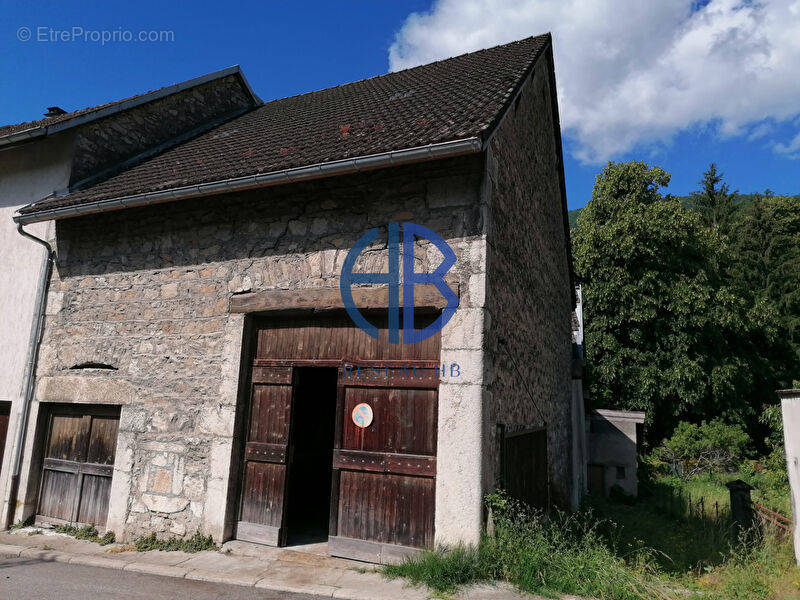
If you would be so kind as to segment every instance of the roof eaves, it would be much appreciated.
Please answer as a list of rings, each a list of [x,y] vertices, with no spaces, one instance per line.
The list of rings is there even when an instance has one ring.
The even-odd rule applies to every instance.
[[[156,192],[147,192],[95,201],[90,203],[16,214],[13,218],[15,222],[24,224],[112,211],[222,193],[246,190],[365,171],[481,152],[485,146],[477,136],[451,141],[369,155],[259,174],[173,188]],[[35,209],[35,204],[24,208]]]

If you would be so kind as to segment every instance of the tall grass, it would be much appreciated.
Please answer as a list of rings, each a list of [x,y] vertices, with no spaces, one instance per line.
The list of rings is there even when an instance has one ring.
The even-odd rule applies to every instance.
[[[722,564],[699,577],[695,583],[699,591],[694,595],[690,596],[688,600],[800,600],[800,581],[795,563],[791,537],[769,528],[751,531],[746,541],[734,547],[728,559]]]
[[[425,584],[439,594],[451,594],[463,585],[475,582],[505,580],[528,592],[549,595],[565,593],[611,600],[638,600],[670,597],[656,578],[648,551],[644,549],[637,550],[624,557],[615,550],[612,542],[599,531],[602,524],[590,511],[569,515],[555,511],[549,518],[501,494],[493,494],[488,502],[493,514],[494,534],[485,536],[477,547],[461,547],[424,553],[401,564],[386,566],[385,571],[389,576],[406,578],[417,584]]]
[[[699,574],[707,567],[721,564],[727,559],[738,540],[726,505],[718,517],[712,512],[704,512],[696,509],[691,512],[687,510],[685,499],[680,504],[672,503],[665,507],[660,496],[652,496],[633,503],[621,503],[599,498],[590,499],[597,517],[602,519],[601,530],[610,538],[615,539],[615,546],[618,551],[625,553],[648,548],[654,564],[663,572],[670,575]]]
[[[606,600],[800,600],[800,571],[795,567],[790,537],[768,529],[755,529],[740,536],[727,520],[700,513],[678,519],[664,512],[649,499],[632,502],[598,501],[592,508],[570,515],[560,512],[544,515],[498,493],[486,498],[493,518],[493,526],[476,547],[462,546],[425,552],[400,564],[384,567],[389,577],[404,577],[416,584],[425,585],[441,597],[447,597],[467,585],[478,582],[507,581],[530,593],[553,597],[563,594]]]

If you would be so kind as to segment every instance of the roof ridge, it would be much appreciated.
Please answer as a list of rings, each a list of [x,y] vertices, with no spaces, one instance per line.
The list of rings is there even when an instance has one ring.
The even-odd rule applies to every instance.
[[[510,42],[459,54],[434,61],[395,71],[391,71],[370,77],[366,77],[348,82],[328,87],[292,95],[272,99],[262,102],[262,107],[273,103],[331,91],[340,88],[375,80],[379,80],[388,77],[421,69],[448,62],[457,60],[469,55],[476,55],[492,51],[498,49],[521,44],[528,41],[541,38],[550,38],[551,34],[549,32],[542,34],[530,36]],[[532,61],[537,57],[538,53],[531,56]]]
[[[123,207],[121,199],[138,197],[164,200],[176,197],[177,190],[231,191],[219,182],[252,180],[255,187],[300,180],[307,175],[317,178],[323,170],[329,175],[345,173],[345,167],[359,171],[392,165],[395,157],[416,161],[443,157],[452,151],[464,154],[479,152],[505,114],[543,55],[552,47],[552,35],[543,34],[405,69],[305,93],[271,100],[229,121],[125,168],[121,172],[59,197],[40,201],[18,210],[19,218],[29,221],[47,219],[46,214],[66,214],[67,207],[82,205]]]

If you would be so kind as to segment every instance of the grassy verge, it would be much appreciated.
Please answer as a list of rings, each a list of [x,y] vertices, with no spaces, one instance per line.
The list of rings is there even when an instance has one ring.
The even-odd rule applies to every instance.
[[[800,575],[795,564],[792,544],[789,536],[780,535],[772,531],[767,531],[751,542],[736,549],[723,564],[708,570],[693,581],[697,591],[687,600],[800,600]]]
[[[565,593],[604,599],[635,600],[669,597],[656,577],[646,550],[634,551],[624,558],[602,534],[599,522],[591,512],[569,515],[557,513],[544,520],[541,514],[497,493],[488,498],[494,520],[494,535],[485,537],[477,547],[461,547],[424,553],[399,565],[386,566],[385,573],[391,577],[404,577],[417,584],[424,584],[441,596],[448,596],[464,585],[476,582],[503,580],[510,582],[527,592],[550,596]]]
[[[602,520],[600,527],[607,539],[614,539],[616,550],[624,554],[648,549],[653,563],[659,571],[670,576],[681,576],[702,573],[706,567],[719,565],[726,560],[738,542],[738,535],[729,522],[727,504],[718,519],[712,514],[695,510],[691,516],[676,518],[661,505],[661,498],[651,497],[632,504],[615,502],[603,499],[591,499],[596,516]]]
[[[791,540],[772,531],[753,531],[741,537],[730,525],[726,515],[714,519],[705,513],[696,513],[690,518],[675,519],[656,505],[653,498],[623,502],[597,500],[591,508],[573,515],[555,513],[547,518],[499,494],[487,498],[494,518],[494,535],[485,537],[477,547],[462,547],[426,552],[401,564],[386,566],[384,572],[391,577],[403,577],[416,584],[427,586],[440,597],[448,597],[464,586],[477,582],[507,581],[528,592],[553,597],[568,593],[603,600],[800,600],[800,573],[794,564]]]
[[[759,460],[744,460],[737,471],[728,473],[714,472],[701,473],[686,480],[663,473],[654,476],[654,480],[647,483],[643,488],[654,487],[653,491],[658,494],[659,488],[668,488],[672,491],[677,491],[694,498],[705,498],[706,510],[710,511],[715,501],[724,506],[728,504],[728,491],[725,487],[725,483],[739,479],[743,480],[753,487],[752,498],[770,509],[791,517],[791,507],[789,487],[785,466],[785,459],[781,453],[776,452]],[[647,463],[644,470],[649,470]]]

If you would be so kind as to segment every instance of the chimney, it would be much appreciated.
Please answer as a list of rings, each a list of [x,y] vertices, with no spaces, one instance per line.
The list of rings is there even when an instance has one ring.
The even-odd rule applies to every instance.
[[[67,111],[57,106],[48,107],[46,114],[45,112],[45,117],[52,117],[59,116],[67,113]]]

